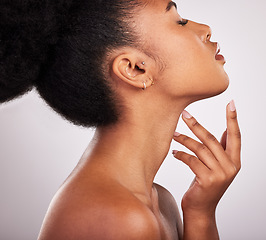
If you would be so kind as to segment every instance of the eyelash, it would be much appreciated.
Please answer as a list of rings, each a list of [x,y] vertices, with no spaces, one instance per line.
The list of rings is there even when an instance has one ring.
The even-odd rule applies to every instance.
[[[183,26],[187,24],[188,22],[188,20],[184,19],[186,20],[183,19],[182,21],[178,21],[177,23]]]

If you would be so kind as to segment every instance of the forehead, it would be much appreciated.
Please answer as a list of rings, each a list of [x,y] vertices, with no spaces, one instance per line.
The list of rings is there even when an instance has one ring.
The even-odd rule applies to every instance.
[[[176,8],[177,7],[177,3],[176,5],[175,1],[165,0],[148,0],[150,1],[146,1],[145,7],[142,10],[147,14],[165,14],[170,11],[171,11],[172,8]]]
[[[177,19],[178,15],[173,2],[169,0],[155,0],[151,1],[148,1],[148,2],[145,7],[136,13],[134,21],[139,31],[143,38],[147,38],[149,39],[156,34],[159,34],[158,38],[162,38],[163,36],[162,32],[165,32],[166,29],[172,27],[173,23]],[[167,10],[168,7],[168,12]]]

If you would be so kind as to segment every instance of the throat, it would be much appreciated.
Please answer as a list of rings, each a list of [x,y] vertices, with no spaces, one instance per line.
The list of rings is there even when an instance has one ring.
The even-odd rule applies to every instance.
[[[168,153],[172,139],[172,136],[164,137],[158,137],[153,134],[144,135],[141,131],[134,130],[130,131],[117,131],[114,129],[110,129],[107,131],[96,131],[95,133],[94,140],[96,143],[92,151],[95,156],[94,158],[99,162],[101,162],[105,169],[115,177],[122,185],[126,185],[128,189],[133,187],[132,192],[150,192],[156,174]]]
[[[150,193],[152,188],[154,179],[156,174],[168,153],[170,148],[174,132],[176,128],[179,116],[183,108],[181,110],[163,117],[157,116],[157,118],[145,116],[145,114],[141,115],[137,114],[127,118],[128,120],[121,121],[114,125],[106,127],[99,127],[96,129],[94,137],[91,144],[91,152],[94,157],[90,158],[96,159],[99,164],[121,184],[132,192],[141,193]],[[139,116],[143,116],[141,120]],[[148,121],[144,119],[150,119]]]

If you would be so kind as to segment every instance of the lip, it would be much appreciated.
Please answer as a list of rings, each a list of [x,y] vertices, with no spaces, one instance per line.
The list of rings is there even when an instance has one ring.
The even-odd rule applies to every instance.
[[[215,59],[219,61],[223,61],[225,63],[226,62],[224,56],[220,54],[219,54],[221,50],[219,43],[217,41],[216,46],[216,50]]]

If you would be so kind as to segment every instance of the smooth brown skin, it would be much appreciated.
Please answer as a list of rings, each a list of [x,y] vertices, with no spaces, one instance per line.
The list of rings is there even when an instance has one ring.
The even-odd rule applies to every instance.
[[[237,123],[236,112],[227,107],[227,135],[223,136],[222,145],[193,118],[183,120],[202,143],[181,135],[173,139],[194,152],[197,157],[181,152],[175,153],[175,157],[187,164],[196,175],[195,180],[182,199],[182,206],[184,221],[183,225],[175,200],[167,190],[152,182],[167,154],[180,116],[186,106],[197,100],[213,96],[225,91],[228,86],[228,77],[223,68],[224,62],[215,60],[216,45],[210,41],[211,32],[208,26],[189,21],[187,25],[182,26],[176,22],[182,20],[174,7],[168,12],[164,11],[169,1],[149,1],[147,6],[136,13],[135,23],[147,47],[159,56],[162,63],[152,58],[143,51],[128,47],[114,50],[106,61],[106,70],[110,75],[110,82],[126,108],[118,124],[106,127],[97,128],[93,139],[84,153],[77,166],[60,188],[52,200],[39,235],[39,240],[93,240],[98,239],[131,240],[218,239],[215,217],[215,210],[218,202],[240,169],[240,131]],[[147,87],[146,91],[141,90],[144,80]],[[155,85],[151,86],[152,79]],[[140,64],[144,61],[145,65]]]

